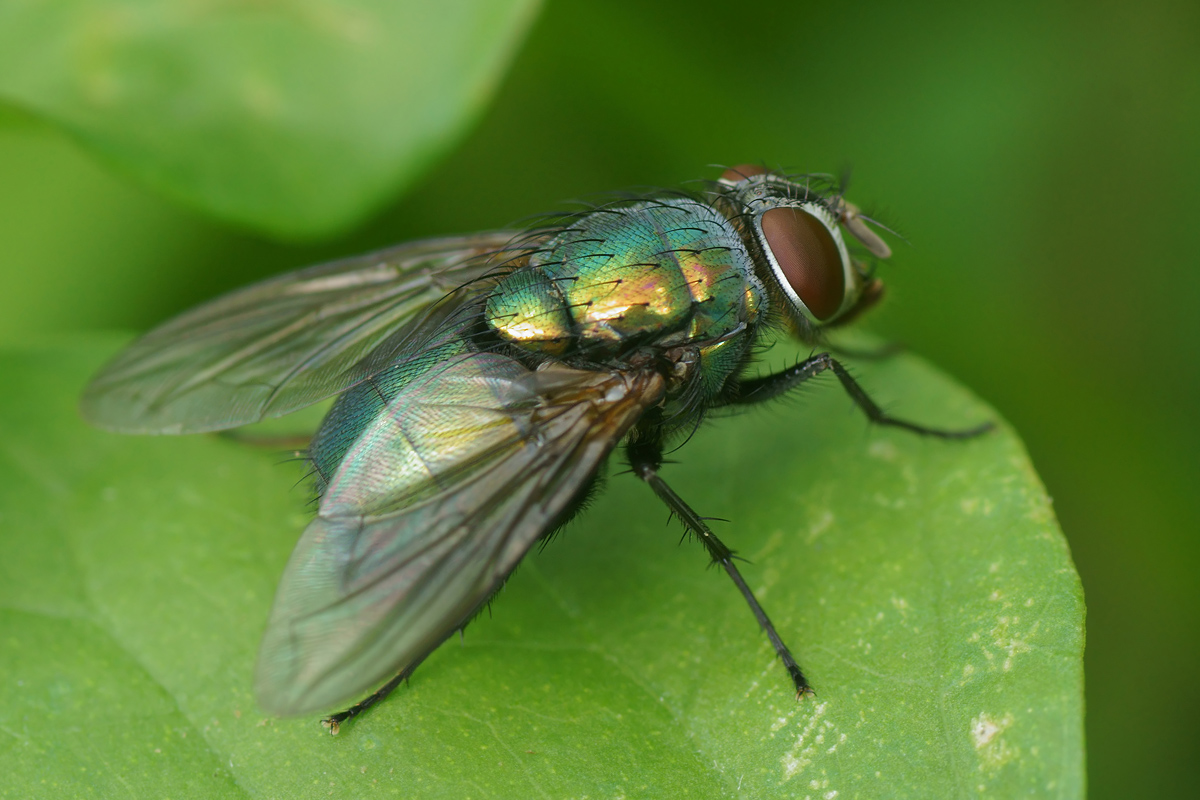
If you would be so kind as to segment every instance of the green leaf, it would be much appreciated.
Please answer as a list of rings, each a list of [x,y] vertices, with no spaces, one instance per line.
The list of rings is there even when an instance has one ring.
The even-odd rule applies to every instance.
[[[530,555],[485,616],[428,660],[407,687],[331,739],[314,719],[269,720],[256,709],[250,688],[253,660],[276,580],[309,515],[302,465],[224,436],[127,438],[88,429],[76,418],[75,401],[87,376],[117,347],[114,341],[74,342],[0,356],[0,617],[0,756],[13,795],[231,796],[576,797],[839,797],[1082,796],[1082,595],[1064,540],[1020,441],[1006,428],[967,443],[937,441],[869,427],[834,382],[821,381],[794,400],[711,423],[677,453],[665,476],[702,513],[730,518],[716,532],[747,559],[742,571],[813,680],[818,696],[797,702],[786,676],[734,587],[678,529],[646,488],[629,475],[612,475],[605,495],[542,552]],[[935,425],[970,425],[996,413],[914,356],[858,365],[864,386],[896,413]]]
[[[455,144],[481,110],[537,11],[538,0],[452,0],[436,3],[393,0],[286,0],[269,3],[183,3],[170,0],[67,0],[51,3],[9,3],[0,8],[0,98],[56,123],[109,163],[210,214],[283,237],[325,235],[353,224],[403,188]]]

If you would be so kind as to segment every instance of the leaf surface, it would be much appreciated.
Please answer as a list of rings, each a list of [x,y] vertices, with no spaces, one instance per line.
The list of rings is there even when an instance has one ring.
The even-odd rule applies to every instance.
[[[0,757],[9,766],[3,795],[121,796],[567,797],[960,797],[964,795],[1082,797],[1082,592],[1049,502],[1017,437],[1007,428],[970,442],[942,442],[869,427],[833,382],[820,381],[786,402],[707,424],[663,472],[673,487],[704,514],[728,518],[715,531],[749,561],[742,571],[816,686],[817,696],[797,703],[785,674],[733,586],[676,527],[649,491],[629,475],[611,475],[605,495],[545,549],[527,559],[486,614],[424,664],[407,687],[331,739],[313,719],[271,720],[257,710],[251,692],[254,657],[278,576],[309,515],[302,463],[281,463],[280,453],[223,436],[123,437],[86,428],[74,408],[84,380],[117,348],[116,340],[78,340],[0,354],[0,581]],[[920,360],[907,355],[855,367],[863,385],[893,412],[928,424],[969,425],[996,413]]]

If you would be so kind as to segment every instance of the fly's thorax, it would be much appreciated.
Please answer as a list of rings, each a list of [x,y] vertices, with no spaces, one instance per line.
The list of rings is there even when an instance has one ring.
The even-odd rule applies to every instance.
[[[636,355],[631,361],[631,367],[655,369],[665,379],[664,414],[670,428],[692,429],[700,414],[722,395],[727,381],[741,371],[750,356],[755,340],[753,335],[738,333],[714,342],[678,346],[644,353],[644,359],[639,363]]]
[[[501,279],[487,300],[485,321],[502,339],[535,351],[558,356],[575,347],[592,355],[617,354],[636,344],[673,345],[690,342],[715,341],[757,324],[766,296],[740,235],[727,218],[709,205],[687,198],[671,198],[606,209],[583,216],[531,256],[527,265]]]
[[[753,336],[729,336],[721,340],[701,346],[685,346],[667,352],[667,357],[674,367],[668,382],[668,396],[680,396],[710,400],[719,395],[727,379],[734,375],[744,366],[750,349],[754,343]]]
[[[736,338],[729,338],[700,348],[700,370],[699,377],[701,394],[706,398],[714,398],[719,395],[727,380],[737,374],[744,365],[754,344],[754,337],[747,336]]]
[[[782,310],[788,311],[795,330],[803,339],[816,339],[820,328],[845,322],[875,302],[882,295],[882,284],[871,276],[863,262],[851,257],[841,231],[848,230],[870,255],[880,259],[890,257],[890,248],[868,227],[858,208],[841,197],[840,189],[823,176],[790,177],[753,166],[741,166],[727,170],[717,185],[716,203],[738,223],[760,274]]]

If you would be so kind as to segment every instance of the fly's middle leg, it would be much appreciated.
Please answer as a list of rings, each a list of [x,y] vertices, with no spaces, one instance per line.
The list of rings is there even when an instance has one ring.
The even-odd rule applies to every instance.
[[[741,575],[735,563],[735,553],[712,532],[704,520],[663,480],[658,471],[662,463],[662,445],[660,441],[635,438],[627,448],[629,462],[633,470],[704,545],[713,563],[722,567],[740,591],[788,672],[794,684],[798,698],[814,693],[795,658],[779,635],[770,619]]]

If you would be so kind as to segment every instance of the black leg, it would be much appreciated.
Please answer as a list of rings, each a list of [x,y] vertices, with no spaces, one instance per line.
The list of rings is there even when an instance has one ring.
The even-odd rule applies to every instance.
[[[406,682],[429,655],[457,632],[461,635],[471,620],[486,607],[490,605],[491,600],[499,591],[498,587],[496,591],[481,603],[431,649],[408,665],[379,689],[358,703],[345,710],[325,718],[321,722],[333,736],[338,735],[342,723],[357,716],[388,697],[402,682]]]
[[[406,667],[397,675],[378,690],[352,707],[323,719],[322,723],[334,737],[339,734],[341,722],[342,723],[357,716],[384,699],[403,682],[407,681],[426,656],[424,656]]]
[[[798,698],[814,693],[795,659],[741,575],[734,562],[735,554],[715,536],[701,517],[667,485],[657,472],[663,460],[661,441],[636,438],[628,446],[628,457],[633,470],[704,545],[713,563],[721,566],[739,589],[788,672],[794,684]]]
[[[841,364],[827,353],[820,353],[788,369],[770,376],[738,382],[736,396],[726,399],[725,405],[741,405],[758,403],[780,396],[807,380],[827,370],[832,370],[845,390],[872,422],[882,425],[898,427],[920,434],[949,439],[962,439],[974,437],[993,429],[993,423],[989,422],[964,430],[947,430],[927,427],[889,416],[871,399]]]

